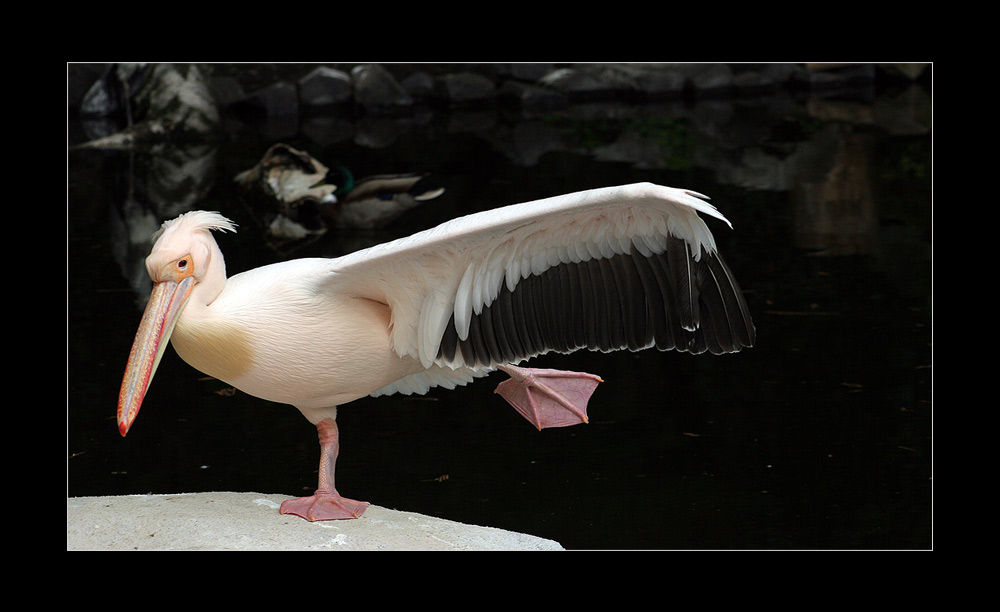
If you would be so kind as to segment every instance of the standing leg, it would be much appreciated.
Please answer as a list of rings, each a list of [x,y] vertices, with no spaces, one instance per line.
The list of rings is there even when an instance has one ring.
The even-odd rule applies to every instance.
[[[328,418],[317,424],[321,453],[319,468],[318,488],[313,496],[287,500],[281,504],[280,513],[285,514],[293,514],[311,521],[324,520],[351,519],[360,517],[368,506],[369,502],[361,502],[341,497],[335,486],[335,470],[336,460],[339,453],[339,431],[335,420]]]

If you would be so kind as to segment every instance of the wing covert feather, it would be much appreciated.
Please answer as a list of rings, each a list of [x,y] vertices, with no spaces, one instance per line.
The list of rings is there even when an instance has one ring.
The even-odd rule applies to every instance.
[[[416,234],[331,260],[326,289],[384,302],[391,308],[391,341],[397,354],[420,359],[424,366],[487,368],[549,350],[574,350],[584,340],[593,321],[575,320],[571,337],[554,347],[544,331],[567,313],[583,313],[585,303],[615,319],[610,325],[600,320],[594,332],[635,350],[650,345],[654,327],[670,327],[670,313],[655,321],[643,311],[676,309],[678,304],[664,305],[665,287],[696,280],[688,265],[716,252],[714,238],[698,212],[729,222],[698,193],[642,183],[574,193],[472,214]],[[697,295],[682,298],[681,326],[686,329],[698,323]],[[640,316],[647,331],[623,333],[619,319]],[[680,250],[691,254],[679,278],[667,252]],[[613,262],[610,258],[629,254],[650,257],[650,263]],[[733,298],[726,293],[718,302],[733,307]],[[628,301],[620,297],[626,283],[630,286]],[[660,307],[645,307],[654,295]],[[532,320],[541,312],[550,321]],[[732,281],[723,263],[724,281]],[[573,268],[555,273],[565,263]],[[475,355],[490,355],[484,362]]]

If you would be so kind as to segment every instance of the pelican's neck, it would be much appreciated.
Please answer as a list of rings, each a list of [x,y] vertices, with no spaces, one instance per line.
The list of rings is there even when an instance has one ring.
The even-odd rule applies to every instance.
[[[228,326],[224,314],[221,318],[218,312],[213,312],[212,306],[223,292],[227,283],[226,269],[223,255],[214,240],[210,240],[206,243],[207,251],[204,255],[207,264],[204,272],[196,283],[179,317],[171,338],[171,343],[184,360],[201,371],[217,377],[219,373],[211,370],[214,357],[220,346],[219,341],[220,330]]]
[[[244,375],[252,364],[253,352],[251,339],[242,323],[233,316],[219,298],[227,287],[226,267],[221,253],[216,246],[212,251],[208,271],[196,286],[179,318],[171,339],[174,348],[183,360],[200,371],[223,381],[230,382]]]
[[[211,239],[209,247],[208,265],[205,273],[194,288],[189,303],[189,307],[193,305],[200,308],[210,306],[223,291],[227,282],[227,274],[224,256],[215,241]]]

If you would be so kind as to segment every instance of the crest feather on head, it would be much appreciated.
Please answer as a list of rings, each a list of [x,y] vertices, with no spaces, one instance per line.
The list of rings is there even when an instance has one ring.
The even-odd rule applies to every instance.
[[[174,219],[165,221],[152,237],[154,244],[165,232],[194,232],[202,230],[207,231],[214,230],[236,232],[236,224],[219,213],[214,211],[203,211],[197,210],[184,213]]]

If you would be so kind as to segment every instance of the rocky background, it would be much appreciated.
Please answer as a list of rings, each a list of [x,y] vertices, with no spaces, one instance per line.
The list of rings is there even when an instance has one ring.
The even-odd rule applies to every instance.
[[[928,64],[552,64],[242,64],[199,65],[219,109],[259,112],[271,116],[290,116],[342,105],[371,112],[397,111],[423,104],[455,106],[499,105],[534,112],[563,108],[575,102],[606,100],[647,101],[686,98],[727,98],[758,95],[783,90],[828,94],[843,89],[888,82],[908,82],[930,77]],[[84,96],[110,67],[102,64],[69,64],[68,69],[68,104],[71,110],[85,113]]]

